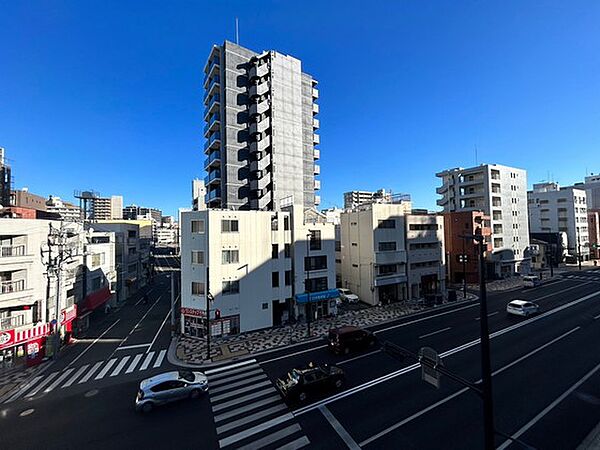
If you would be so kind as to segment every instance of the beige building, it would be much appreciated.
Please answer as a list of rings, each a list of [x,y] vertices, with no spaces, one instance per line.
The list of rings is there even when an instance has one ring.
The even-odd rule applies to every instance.
[[[93,198],[92,203],[92,220],[118,220],[123,218],[123,196],[112,196],[107,198],[99,197]]]

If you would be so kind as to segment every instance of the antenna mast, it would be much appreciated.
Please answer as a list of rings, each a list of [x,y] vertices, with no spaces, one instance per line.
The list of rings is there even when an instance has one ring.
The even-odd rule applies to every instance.
[[[235,19],[235,24],[236,40],[236,44],[239,45],[239,21],[237,17]]]

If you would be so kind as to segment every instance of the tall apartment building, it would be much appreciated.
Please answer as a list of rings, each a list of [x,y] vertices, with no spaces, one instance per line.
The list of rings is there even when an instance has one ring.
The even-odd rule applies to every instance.
[[[59,197],[50,195],[46,203],[46,207],[48,212],[55,213],[59,215],[60,219],[66,222],[76,222],[81,221],[83,217],[81,208],[71,203],[64,201]]]
[[[92,220],[118,220],[123,218],[123,196],[112,196],[107,198],[101,197],[96,197],[91,200],[91,206]]]
[[[205,185],[203,180],[197,179],[192,179],[192,210],[201,210],[206,209],[206,200],[205,202],[206,190]]]
[[[344,210],[352,209],[360,205],[369,203],[378,202],[388,202],[388,203],[392,201],[392,193],[384,189],[380,189],[374,192],[370,191],[351,191],[343,193],[344,201]]]
[[[567,236],[567,247],[571,256],[580,254],[583,260],[588,260],[590,255],[589,246],[588,221],[586,191],[572,187],[560,187],[557,183],[552,182],[548,183],[533,184],[533,190],[528,192],[529,225],[531,233],[548,233],[565,232]]]
[[[445,289],[445,279],[443,233],[443,218],[437,215],[421,214],[412,214],[412,205],[410,201],[403,201],[399,203],[375,203],[365,204],[341,214],[341,269],[342,287],[347,288],[356,293],[363,302],[373,305],[418,298],[428,294],[443,293]]]
[[[586,191],[587,203],[588,208],[593,209],[600,209],[600,174],[591,174],[590,176],[586,176],[584,183],[576,183],[573,187],[578,189],[582,189]]]
[[[293,206],[277,212],[263,211],[233,211],[210,209],[182,213],[181,225],[182,241],[181,263],[182,267],[181,322],[183,334],[206,337],[207,295],[211,294],[214,300],[209,306],[211,335],[226,335],[279,325],[293,318],[305,321],[309,313],[313,319],[336,313],[335,299],[338,295],[335,285],[334,240],[334,225],[326,222],[324,216],[313,210],[304,210],[302,206]]]
[[[488,258],[496,276],[504,276],[515,272],[530,273],[529,238],[527,200],[527,176],[525,170],[496,164],[483,164],[472,168],[454,168],[437,173],[436,176],[442,179],[442,186],[435,191],[443,197],[437,200],[437,205],[443,207],[443,212],[468,211],[481,211],[490,218],[492,233],[492,251]]]
[[[0,146],[0,206],[4,207],[8,207],[11,203],[11,187],[12,183],[11,168],[7,162],[5,158],[5,149]]]
[[[321,140],[316,133],[320,122],[315,116],[319,113],[317,81],[302,71],[301,60],[273,51],[255,52],[225,40],[222,46],[214,45],[210,53],[204,71],[205,137],[206,203],[209,208],[268,210],[279,210],[282,198],[293,198],[293,203],[310,208],[320,203],[320,197],[314,193],[320,189],[320,181],[314,178],[321,172],[316,162],[320,156],[317,146]]]

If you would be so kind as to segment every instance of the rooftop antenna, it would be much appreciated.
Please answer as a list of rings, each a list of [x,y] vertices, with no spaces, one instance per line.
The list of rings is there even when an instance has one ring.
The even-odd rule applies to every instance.
[[[236,44],[239,45],[239,21],[237,17],[235,19],[235,24],[236,40]]]
[[[475,164],[477,167],[478,163],[478,149],[476,144],[475,146]]]

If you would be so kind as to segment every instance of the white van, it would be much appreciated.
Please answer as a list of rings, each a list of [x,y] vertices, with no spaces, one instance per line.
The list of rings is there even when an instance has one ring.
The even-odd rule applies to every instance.
[[[531,288],[539,286],[541,283],[540,279],[536,276],[534,275],[530,275],[532,276],[525,276],[523,277],[523,281],[524,287]]]

